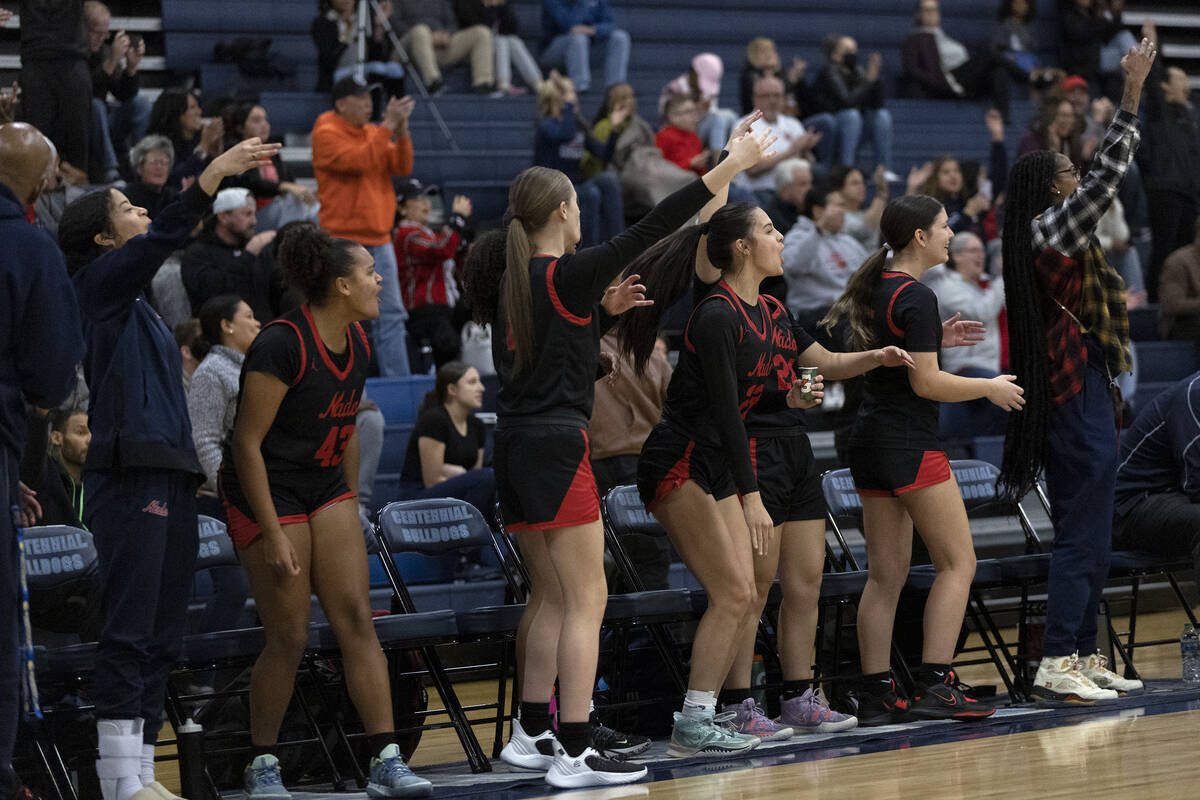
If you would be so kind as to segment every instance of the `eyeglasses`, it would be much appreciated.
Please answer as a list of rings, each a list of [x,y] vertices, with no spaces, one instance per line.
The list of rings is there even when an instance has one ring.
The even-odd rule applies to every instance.
[[[1080,175],[1079,169],[1075,164],[1070,167],[1056,171],[1055,175],[1066,174],[1072,174],[1075,179],[1079,181]]]

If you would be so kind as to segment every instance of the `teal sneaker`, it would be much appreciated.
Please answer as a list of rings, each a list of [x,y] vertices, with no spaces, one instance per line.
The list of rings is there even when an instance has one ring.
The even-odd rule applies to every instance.
[[[677,711],[674,715],[674,725],[667,751],[668,755],[675,757],[689,757],[693,756],[716,757],[734,756],[746,753],[758,746],[761,741],[758,737],[735,732],[723,726],[734,719],[734,713],[726,713],[700,718],[688,717]]]
[[[269,754],[264,754],[257,757],[245,768],[244,775],[245,800],[291,800],[291,795],[284,787],[281,776],[278,759],[274,756]]]
[[[370,764],[367,796],[373,798],[393,798],[426,797],[433,794],[433,786],[429,781],[415,775],[404,761],[396,744],[391,744],[384,748],[378,757],[373,758]]]

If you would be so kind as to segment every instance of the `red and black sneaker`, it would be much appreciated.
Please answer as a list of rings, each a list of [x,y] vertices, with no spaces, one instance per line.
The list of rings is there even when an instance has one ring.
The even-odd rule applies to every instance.
[[[897,695],[894,679],[884,683],[856,686],[850,694],[853,707],[850,711],[858,720],[858,727],[868,727],[895,724],[911,721],[913,718],[909,712],[909,701]]]
[[[962,721],[977,721],[992,716],[996,711],[995,707],[968,695],[970,688],[960,683],[954,670],[948,670],[942,681],[923,683],[918,680],[915,696],[909,705],[909,712],[915,717],[921,719],[948,719]]]

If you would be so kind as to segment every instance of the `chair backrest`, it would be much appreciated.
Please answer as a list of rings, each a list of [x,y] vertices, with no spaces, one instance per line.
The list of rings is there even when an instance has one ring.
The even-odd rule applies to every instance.
[[[392,553],[413,552],[431,556],[441,555],[468,547],[493,547],[491,528],[480,512],[468,502],[453,497],[390,502],[379,512],[377,528],[386,546]]]
[[[848,518],[855,519],[860,525],[862,518],[862,507],[861,498],[857,493],[853,478],[848,467],[827,471],[822,477],[822,490],[828,512],[835,519]]]
[[[639,534],[649,536],[666,536],[666,531],[653,515],[644,507],[636,486],[632,485],[624,485],[613,488],[604,498],[602,504],[602,513],[606,526],[618,535]]]
[[[204,515],[198,515],[198,546],[197,559],[195,567],[196,571],[224,566],[238,566],[239,563],[233,543],[228,534],[226,524],[218,519]]]
[[[92,575],[97,568],[97,555],[92,534],[85,530],[64,525],[52,525],[23,528],[27,579],[31,592],[41,589],[49,590]]]
[[[997,512],[1011,513],[1012,507],[997,495],[997,482],[1000,472],[998,467],[988,462],[974,459],[950,460],[951,470],[956,481],[967,512],[971,514],[995,505]]]

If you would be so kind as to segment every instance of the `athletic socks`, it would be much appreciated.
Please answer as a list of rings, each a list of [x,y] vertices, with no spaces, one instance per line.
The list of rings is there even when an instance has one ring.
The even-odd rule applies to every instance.
[[[781,700],[787,700],[802,696],[807,691],[811,689],[815,691],[818,687],[818,682],[814,679],[803,679],[799,680],[784,680],[781,692]]]
[[[252,762],[260,756],[265,755],[277,756],[276,752],[277,748],[277,744],[265,745],[259,745],[251,743],[250,761]]]
[[[551,725],[550,703],[535,703],[522,701],[520,705],[519,716],[522,728],[529,737],[536,737],[550,729]]]
[[[749,687],[744,688],[730,689],[723,688],[720,692],[718,699],[720,707],[724,708],[740,704],[752,696]]]
[[[579,757],[589,745],[591,725],[587,722],[572,723],[560,721],[558,726],[557,739],[569,757],[574,758]]]
[[[367,737],[369,749],[372,757],[377,757],[387,747],[392,744],[397,744],[396,735],[392,732],[384,732],[386,733],[372,734]]]
[[[682,714],[688,718],[701,719],[714,715],[716,708],[716,697],[714,692],[708,692],[688,689],[686,693],[682,707]]]
[[[927,686],[937,684],[944,683],[952,668],[950,664],[926,663],[922,663],[915,676],[917,684]]]

